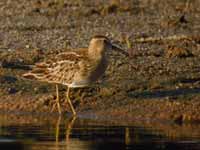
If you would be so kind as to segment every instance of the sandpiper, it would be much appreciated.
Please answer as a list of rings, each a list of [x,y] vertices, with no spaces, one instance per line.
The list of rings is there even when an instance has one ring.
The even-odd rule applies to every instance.
[[[58,84],[66,85],[67,87],[66,95],[66,99],[74,116],[76,112],[71,101],[69,96],[70,88],[81,88],[89,86],[100,78],[104,73],[107,67],[108,63],[108,51],[113,50],[118,51],[127,56],[128,56],[128,53],[121,49],[113,45],[107,37],[100,35],[95,35],[91,40],[88,48],[81,48],[74,51],[69,51],[61,53],[56,56],[53,59],[35,64],[31,71],[23,75],[25,78],[34,79],[41,81],[52,83],[56,84],[56,96],[57,94],[56,102],[59,113],[61,113],[60,102],[59,104]]]

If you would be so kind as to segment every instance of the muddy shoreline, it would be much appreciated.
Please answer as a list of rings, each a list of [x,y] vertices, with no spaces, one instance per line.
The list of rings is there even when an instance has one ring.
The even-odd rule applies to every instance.
[[[87,47],[89,40],[93,35],[100,34],[108,36],[114,44],[118,45],[131,54],[129,58],[127,58],[115,53],[110,56],[110,64],[103,79],[103,83],[95,87],[78,90],[72,90],[71,95],[75,106],[80,115],[86,113],[101,117],[108,116],[117,120],[127,120],[131,121],[138,120],[166,120],[179,123],[200,123],[200,66],[200,39],[199,35],[200,27],[199,15],[200,9],[196,6],[200,5],[199,1],[195,0],[188,3],[181,0],[168,0],[164,2],[154,1],[124,1],[112,0],[108,1],[98,0],[94,3],[91,1],[57,1],[49,0],[44,2],[39,0],[35,1],[17,0],[12,2],[4,0],[0,3],[0,95],[0,110],[7,112],[20,112],[57,113],[56,109],[52,110],[55,98],[55,86],[47,83],[26,80],[22,78],[22,74],[28,71],[30,65],[53,57],[60,52],[66,51],[72,48],[83,47]],[[70,111],[65,101],[65,87],[59,85],[62,109],[64,114]]]

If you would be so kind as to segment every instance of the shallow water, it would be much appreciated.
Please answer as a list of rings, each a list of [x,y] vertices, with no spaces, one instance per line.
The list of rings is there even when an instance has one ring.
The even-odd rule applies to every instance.
[[[39,116],[16,114],[5,114],[0,116],[0,150],[9,150],[13,149],[22,150],[61,150],[67,149],[72,150],[121,150],[134,149],[147,150],[151,149],[160,150],[175,150],[179,149],[186,150],[190,149],[199,150],[200,148],[200,125],[183,125],[160,123],[138,123],[136,124],[132,123],[120,125],[120,126],[115,123],[108,121],[101,121],[92,119],[61,117],[45,115]]]

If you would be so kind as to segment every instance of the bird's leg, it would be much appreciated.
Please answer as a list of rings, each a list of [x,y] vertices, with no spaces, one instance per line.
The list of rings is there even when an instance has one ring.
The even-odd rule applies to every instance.
[[[70,87],[67,87],[67,89],[66,98],[71,110],[72,110],[73,115],[75,116],[76,114],[76,112],[74,108],[72,103],[71,102],[69,95]]]
[[[55,104],[54,104],[52,109],[51,112],[54,110],[55,106],[56,105],[57,105],[57,107],[59,114],[63,113],[61,112],[61,108],[59,100],[59,91],[57,83],[56,85],[56,104]]]
[[[60,101],[59,98],[59,94],[58,85],[56,83],[56,102],[59,114],[63,113],[61,111]]]
[[[86,92],[82,92],[80,97],[80,101],[82,105],[83,104],[83,100],[86,94],[84,93]]]
[[[76,95],[78,95],[80,99],[80,103],[82,104],[83,103],[83,99],[85,95],[84,91],[83,93],[81,87],[79,90],[78,88],[78,94]]]

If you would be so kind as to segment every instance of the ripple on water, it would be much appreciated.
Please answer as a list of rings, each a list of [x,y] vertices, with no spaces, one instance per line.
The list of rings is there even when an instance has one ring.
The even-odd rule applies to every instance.
[[[113,123],[91,119],[84,118],[60,117],[40,115],[35,116],[18,114],[7,114],[5,115],[0,115],[0,149],[4,149],[8,150],[15,149],[19,150],[23,149],[40,150],[60,150],[64,149],[77,150],[109,150],[113,149],[117,150],[130,149],[139,149],[143,150],[150,149],[160,150],[158,149],[166,150],[170,150],[180,149],[184,150],[189,149],[193,149],[195,150],[200,149],[200,125],[183,125],[160,123],[146,123],[129,124],[121,126],[117,123]]]

